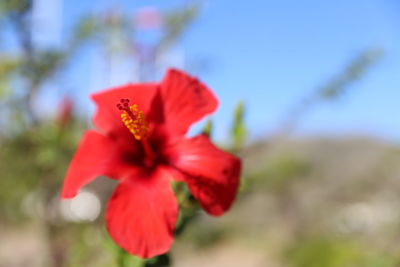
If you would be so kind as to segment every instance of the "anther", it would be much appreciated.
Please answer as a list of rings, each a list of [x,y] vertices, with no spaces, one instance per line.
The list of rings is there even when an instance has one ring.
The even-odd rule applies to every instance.
[[[148,126],[143,111],[140,110],[136,104],[129,106],[130,99],[121,99],[120,102],[116,106],[121,112],[121,119],[123,123],[134,136],[138,140],[142,139],[147,137],[148,131]]]

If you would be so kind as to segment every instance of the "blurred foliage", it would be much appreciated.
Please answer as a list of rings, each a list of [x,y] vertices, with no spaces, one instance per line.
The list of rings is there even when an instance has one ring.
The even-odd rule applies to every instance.
[[[243,102],[239,102],[236,106],[233,117],[234,119],[232,125],[231,134],[231,138],[233,142],[232,144],[232,148],[234,152],[238,152],[243,146],[247,136],[247,132],[244,121],[245,113],[245,106]]]
[[[165,31],[163,32],[163,36],[159,44],[158,50],[161,52],[167,49],[181,36],[182,36],[184,32],[198,16],[200,11],[200,4],[192,4],[185,7],[168,12],[164,16],[164,23]]]
[[[354,82],[362,78],[366,73],[383,55],[383,50],[379,48],[374,48],[363,51],[349,63],[349,65],[345,67],[344,72],[335,77],[325,85],[317,89],[315,94],[309,97],[315,101],[319,99],[324,100],[331,101],[343,96],[347,91],[347,87],[351,85]]]
[[[0,2],[0,11],[4,14],[12,14],[10,15],[17,14],[21,14],[29,12],[32,6],[32,1],[30,0],[5,0]]]
[[[211,138],[212,137],[213,129],[213,123],[211,119],[210,120],[209,119],[203,128],[203,131],[201,132]]]
[[[10,82],[13,78],[17,70],[20,63],[17,59],[9,57],[3,56],[0,59],[0,100],[4,98],[11,93],[10,90],[9,85],[10,87]]]
[[[354,266],[373,267],[389,267],[398,266],[400,263],[396,256],[388,253],[378,253],[358,243],[353,240],[349,240],[329,237],[322,237],[322,236],[305,240],[301,240],[288,251],[286,256],[290,266],[297,267],[318,267],[322,266],[327,267],[350,267]]]
[[[354,82],[358,81],[364,77],[367,73],[383,56],[383,50],[379,48],[373,48],[371,49],[367,49],[362,51],[344,67],[344,69],[321,86],[317,88],[298,102],[293,107],[286,116],[278,132],[279,134],[286,133],[290,133],[304,116],[312,110],[315,106],[325,102],[330,102],[337,101],[345,95],[348,94]]]
[[[67,164],[71,157],[78,140],[78,131],[74,130],[80,128],[77,122],[71,122],[67,125],[71,132],[67,134],[54,124],[46,124],[15,135],[12,139],[2,140],[1,144],[0,159],[0,173],[2,173],[2,185],[0,188],[0,212],[3,222],[10,220],[14,221],[19,218],[25,218],[33,213],[24,214],[21,212],[28,212],[23,210],[22,201],[26,200],[28,196],[38,190],[45,199],[40,200],[44,203],[38,203],[38,205],[43,205],[53,196],[54,192],[58,192],[60,184],[60,177],[63,177]]]

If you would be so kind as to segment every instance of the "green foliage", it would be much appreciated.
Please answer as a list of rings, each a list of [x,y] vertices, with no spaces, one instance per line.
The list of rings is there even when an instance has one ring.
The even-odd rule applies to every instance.
[[[235,111],[234,109],[233,121],[232,125],[231,132],[232,147],[233,151],[238,152],[243,146],[247,136],[247,131],[244,120],[245,114],[245,106],[244,104],[241,100],[236,106]]]
[[[355,57],[346,67],[343,72],[339,74],[330,81],[325,85],[317,89],[315,95],[311,97],[316,99],[314,100],[318,102],[318,99],[330,101],[334,100],[340,97],[346,93],[350,85],[354,82],[362,78],[371,67],[381,58],[383,54],[382,50],[378,48],[373,49],[365,50]]]
[[[171,261],[170,257],[168,253],[157,256],[150,259],[142,259],[133,255],[131,255],[127,252],[115,244],[108,235],[104,228],[104,235],[106,235],[104,244],[113,255],[116,260],[115,267],[166,267],[171,265]]]
[[[39,52],[35,55],[35,59],[29,67],[23,69],[22,75],[28,78],[33,87],[37,87],[39,86],[50,77],[58,70],[61,65],[62,61],[66,56],[63,52],[60,51],[50,50],[49,50]]]
[[[17,71],[20,64],[20,60],[18,58],[7,56],[2,56],[0,59],[0,101],[5,97],[11,93],[10,87],[10,83]]]
[[[327,267],[350,267],[354,266],[377,267],[396,267],[398,263],[393,255],[386,253],[381,253],[371,250],[352,240],[339,239],[335,239],[331,237],[318,237],[300,241],[291,248],[286,255],[289,266],[298,267],[318,267],[322,266]]]
[[[212,137],[213,127],[213,123],[211,119],[210,120],[209,119],[203,128],[203,131],[201,132],[211,138]]]
[[[48,123],[21,133],[9,139],[5,139],[1,140],[0,161],[0,173],[2,173],[2,185],[0,188],[0,216],[12,220],[24,219],[26,214],[23,214],[22,205],[27,196],[34,190],[40,190],[41,194],[46,198],[48,194],[52,195],[60,189],[62,179],[77,142],[77,134],[66,134],[59,129],[56,124]],[[68,126],[70,131],[77,133],[77,129],[81,126],[75,123],[70,123]]]
[[[177,200],[179,204],[179,215],[174,234],[176,236],[180,236],[189,225],[193,221],[195,220],[198,214],[199,209],[199,205],[190,192],[186,184],[182,182],[174,182],[173,187]]]
[[[164,254],[153,258],[146,261],[145,266],[146,267],[164,267],[171,266],[172,264],[171,259],[169,255],[170,254]]]
[[[21,14],[26,13],[31,10],[32,4],[32,0],[2,0],[4,1],[0,1],[0,12],[2,12],[4,14]]]
[[[84,41],[92,39],[92,38],[95,34],[101,30],[98,21],[95,17],[91,16],[83,16],[78,22],[75,26],[73,30],[72,38],[71,43],[71,47],[76,47]]]

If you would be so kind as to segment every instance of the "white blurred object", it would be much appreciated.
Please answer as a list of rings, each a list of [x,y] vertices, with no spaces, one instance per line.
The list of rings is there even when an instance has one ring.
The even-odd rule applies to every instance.
[[[338,217],[337,222],[339,231],[346,233],[353,232],[362,232],[370,230],[373,223],[373,218],[374,216],[373,211],[369,205],[365,203],[355,203],[347,206],[341,211]]]
[[[357,232],[359,233],[374,232],[384,227],[389,224],[396,222],[399,214],[392,209],[388,203],[374,203],[360,202],[351,204],[342,209],[339,213],[336,220],[336,225],[339,231],[345,233]]]
[[[100,200],[96,194],[92,192],[86,190],[81,192],[76,196],[72,199],[68,200],[62,200],[60,204],[60,212],[62,217],[66,220],[76,222],[90,221],[94,221],[99,215],[101,210],[101,204]]]
[[[23,199],[21,206],[22,211],[27,215],[31,217],[44,217],[45,213],[45,209],[41,200],[41,193],[39,190],[35,190],[28,193]]]

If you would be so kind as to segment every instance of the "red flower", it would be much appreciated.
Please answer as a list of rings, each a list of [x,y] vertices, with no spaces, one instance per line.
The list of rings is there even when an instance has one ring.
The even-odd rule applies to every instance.
[[[120,180],[108,204],[106,212],[106,225],[112,239],[130,253],[146,259],[167,252],[173,241],[173,233],[178,214],[178,205],[170,185],[171,181],[182,181],[186,183],[191,192],[208,214],[216,216],[221,215],[230,208],[238,189],[241,161],[232,155],[219,149],[211,143],[208,137],[202,134],[188,139],[185,134],[193,123],[216,110],[218,103],[211,91],[200,81],[180,71],[171,69],[160,84],[153,83],[143,84],[131,84],[92,95],[97,107],[97,112],[94,118],[94,122],[101,132],[90,130],[85,133],[68,169],[62,191],[62,198],[73,198],[80,188],[93,180],[96,176],[103,175]]]

